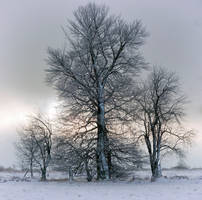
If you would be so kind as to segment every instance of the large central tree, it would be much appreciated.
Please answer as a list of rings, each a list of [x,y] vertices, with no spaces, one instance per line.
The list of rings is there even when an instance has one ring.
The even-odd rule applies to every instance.
[[[81,114],[87,118],[86,122],[93,130],[96,125],[97,133],[97,173],[98,179],[109,179],[110,175],[109,164],[110,160],[107,155],[108,141],[108,133],[106,121],[106,115],[110,116],[113,111],[120,108],[123,104],[129,100],[130,94],[129,90],[135,76],[144,66],[143,58],[139,55],[139,48],[144,43],[144,39],[147,35],[140,21],[136,20],[131,23],[126,22],[120,17],[108,15],[108,9],[104,6],[98,6],[93,3],[90,3],[85,6],[79,7],[74,13],[74,20],[69,20],[68,29],[64,28],[68,43],[68,47],[64,49],[55,49],[49,48],[48,52],[49,54],[48,63],[50,66],[47,70],[47,75],[49,83],[53,85],[59,93],[60,97],[68,102],[71,108],[70,111],[76,116]]]

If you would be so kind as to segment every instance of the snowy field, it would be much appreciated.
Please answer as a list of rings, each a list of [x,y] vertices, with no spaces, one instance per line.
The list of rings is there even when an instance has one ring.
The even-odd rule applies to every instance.
[[[168,178],[163,178],[157,181],[151,183],[149,179],[150,175],[148,171],[140,171],[136,172],[133,178],[131,177],[127,180],[122,181],[96,182],[88,183],[84,181],[78,180],[71,183],[65,180],[60,179],[58,180],[53,179],[53,177],[64,178],[64,174],[54,173],[50,173],[48,182],[41,182],[37,179],[32,180],[22,181],[23,173],[10,173],[0,172],[0,200],[102,200],[117,200],[121,199],[130,200],[175,200],[202,200],[202,170],[165,170],[164,175]]]

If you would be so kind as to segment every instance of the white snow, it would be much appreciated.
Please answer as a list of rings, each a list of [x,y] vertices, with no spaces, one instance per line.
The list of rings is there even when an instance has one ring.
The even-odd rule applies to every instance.
[[[128,200],[189,200],[202,200],[202,170],[195,170],[171,171],[169,170],[164,172],[168,178],[164,178],[152,183],[146,178],[149,177],[148,171],[137,172],[134,176],[134,181],[132,178],[126,181],[93,182],[89,183],[82,181],[77,181],[70,183],[62,181],[55,181],[41,182],[36,179],[30,182],[20,181],[12,177],[22,177],[22,174],[18,174],[0,173],[0,200],[102,200],[119,200],[123,199]]]

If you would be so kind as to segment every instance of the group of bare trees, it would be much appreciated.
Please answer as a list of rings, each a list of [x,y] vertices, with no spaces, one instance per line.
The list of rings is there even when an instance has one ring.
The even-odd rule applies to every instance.
[[[185,97],[179,93],[179,83],[175,74],[155,66],[145,81],[140,82],[138,76],[141,71],[148,68],[140,52],[140,48],[144,43],[147,33],[140,20],[128,23],[119,16],[110,15],[107,7],[90,3],[80,7],[74,12],[74,20],[70,20],[68,27],[63,29],[68,41],[68,47],[61,49],[48,49],[49,56],[47,62],[50,67],[46,70],[48,83],[56,89],[62,103],[61,112],[59,116],[52,150],[52,164],[63,170],[71,169],[75,172],[85,172],[89,181],[96,175],[98,179],[110,179],[117,169],[124,170],[130,166],[140,166],[144,161],[143,153],[140,149],[141,141],[145,142],[148,152],[153,178],[161,176],[160,162],[162,153],[173,151],[180,154],[183,143],[189,143],[192,135],[192,131],[186,131],[181,127],[180,122],[184,114]],[[18,148],[31,166],[33,162],[39,165],[42,173],[42,178],[45,179],[45,173],[51,158],[52,136],[51,124],[38,117],[32,117],[31,122],[20,134],[20,144]]]

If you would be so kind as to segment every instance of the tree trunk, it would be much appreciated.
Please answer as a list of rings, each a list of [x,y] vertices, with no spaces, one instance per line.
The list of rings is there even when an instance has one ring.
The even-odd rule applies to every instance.
[[[107,158],[109,170],[109,177],[111,180],[112,167],[111,154],[111,150],[108,150],[107,153]]]
[[[160,160],[156,159],[151,165],[152,170],[152,174],[151,181],[154,181],[162,176],[162,174]]]
[[[97,155],[98,159],[97,157],[98,164],[97,162],[98,166],[97,168],[98,170],[98,179],[109,179],[109,169],[105,153],[105,146],[104,133],[104,129],[102,124],[98,124],[98,133],[97,150]]]
[[[100,179],[109,179],[109,168],[105,153],[106,147],[105,149],[106,143],[105,138],[106,138],[105,134],[107,134],[106,131],[105,123],[105,119],[104,100],[104,92],[103,87],[99,82],[98,93],[98,102],[97,121],[98,132],[97,147],[97,170],[98,168],[97,174],[97,178]]]
[[[97,171],[97,180],[99,180],[101,175],[99,174],[101,174],[100,169],[99,159],[98,150],[98,139],[97,142],[97,148],[96,157]]]
[[[41,181],[46,181],[47,180],[46,177],[46,168],[45,167],[41,169]]]
[[[90,182],[91,182],[93,177],[92,176],[91,171],[88,166],[88,162],[86,160],[85,162],[85,168],[87,176],[87,181]]]
[[[33,161],[31,159],[30,166],[30,175],[32,179],[33,177]]]
[[[69,169],[69,173],[68,171],[69,175],[69,182],[71,183],[73,180],[73,176],[72,167],[70,165]]]
[[[152,172],[152,176],[151,180],[154,181],[158,178],[160,178],[162,175],[161,167],[160,158],[160,148],[161,140],[160,133],[159,135],[158,133],[157,142],[155,141],[155,143],[153,151],[153,158],[152,162],[153,160],[152,165],[153,163]],[[156,138],[154,139],[156,140]]]

